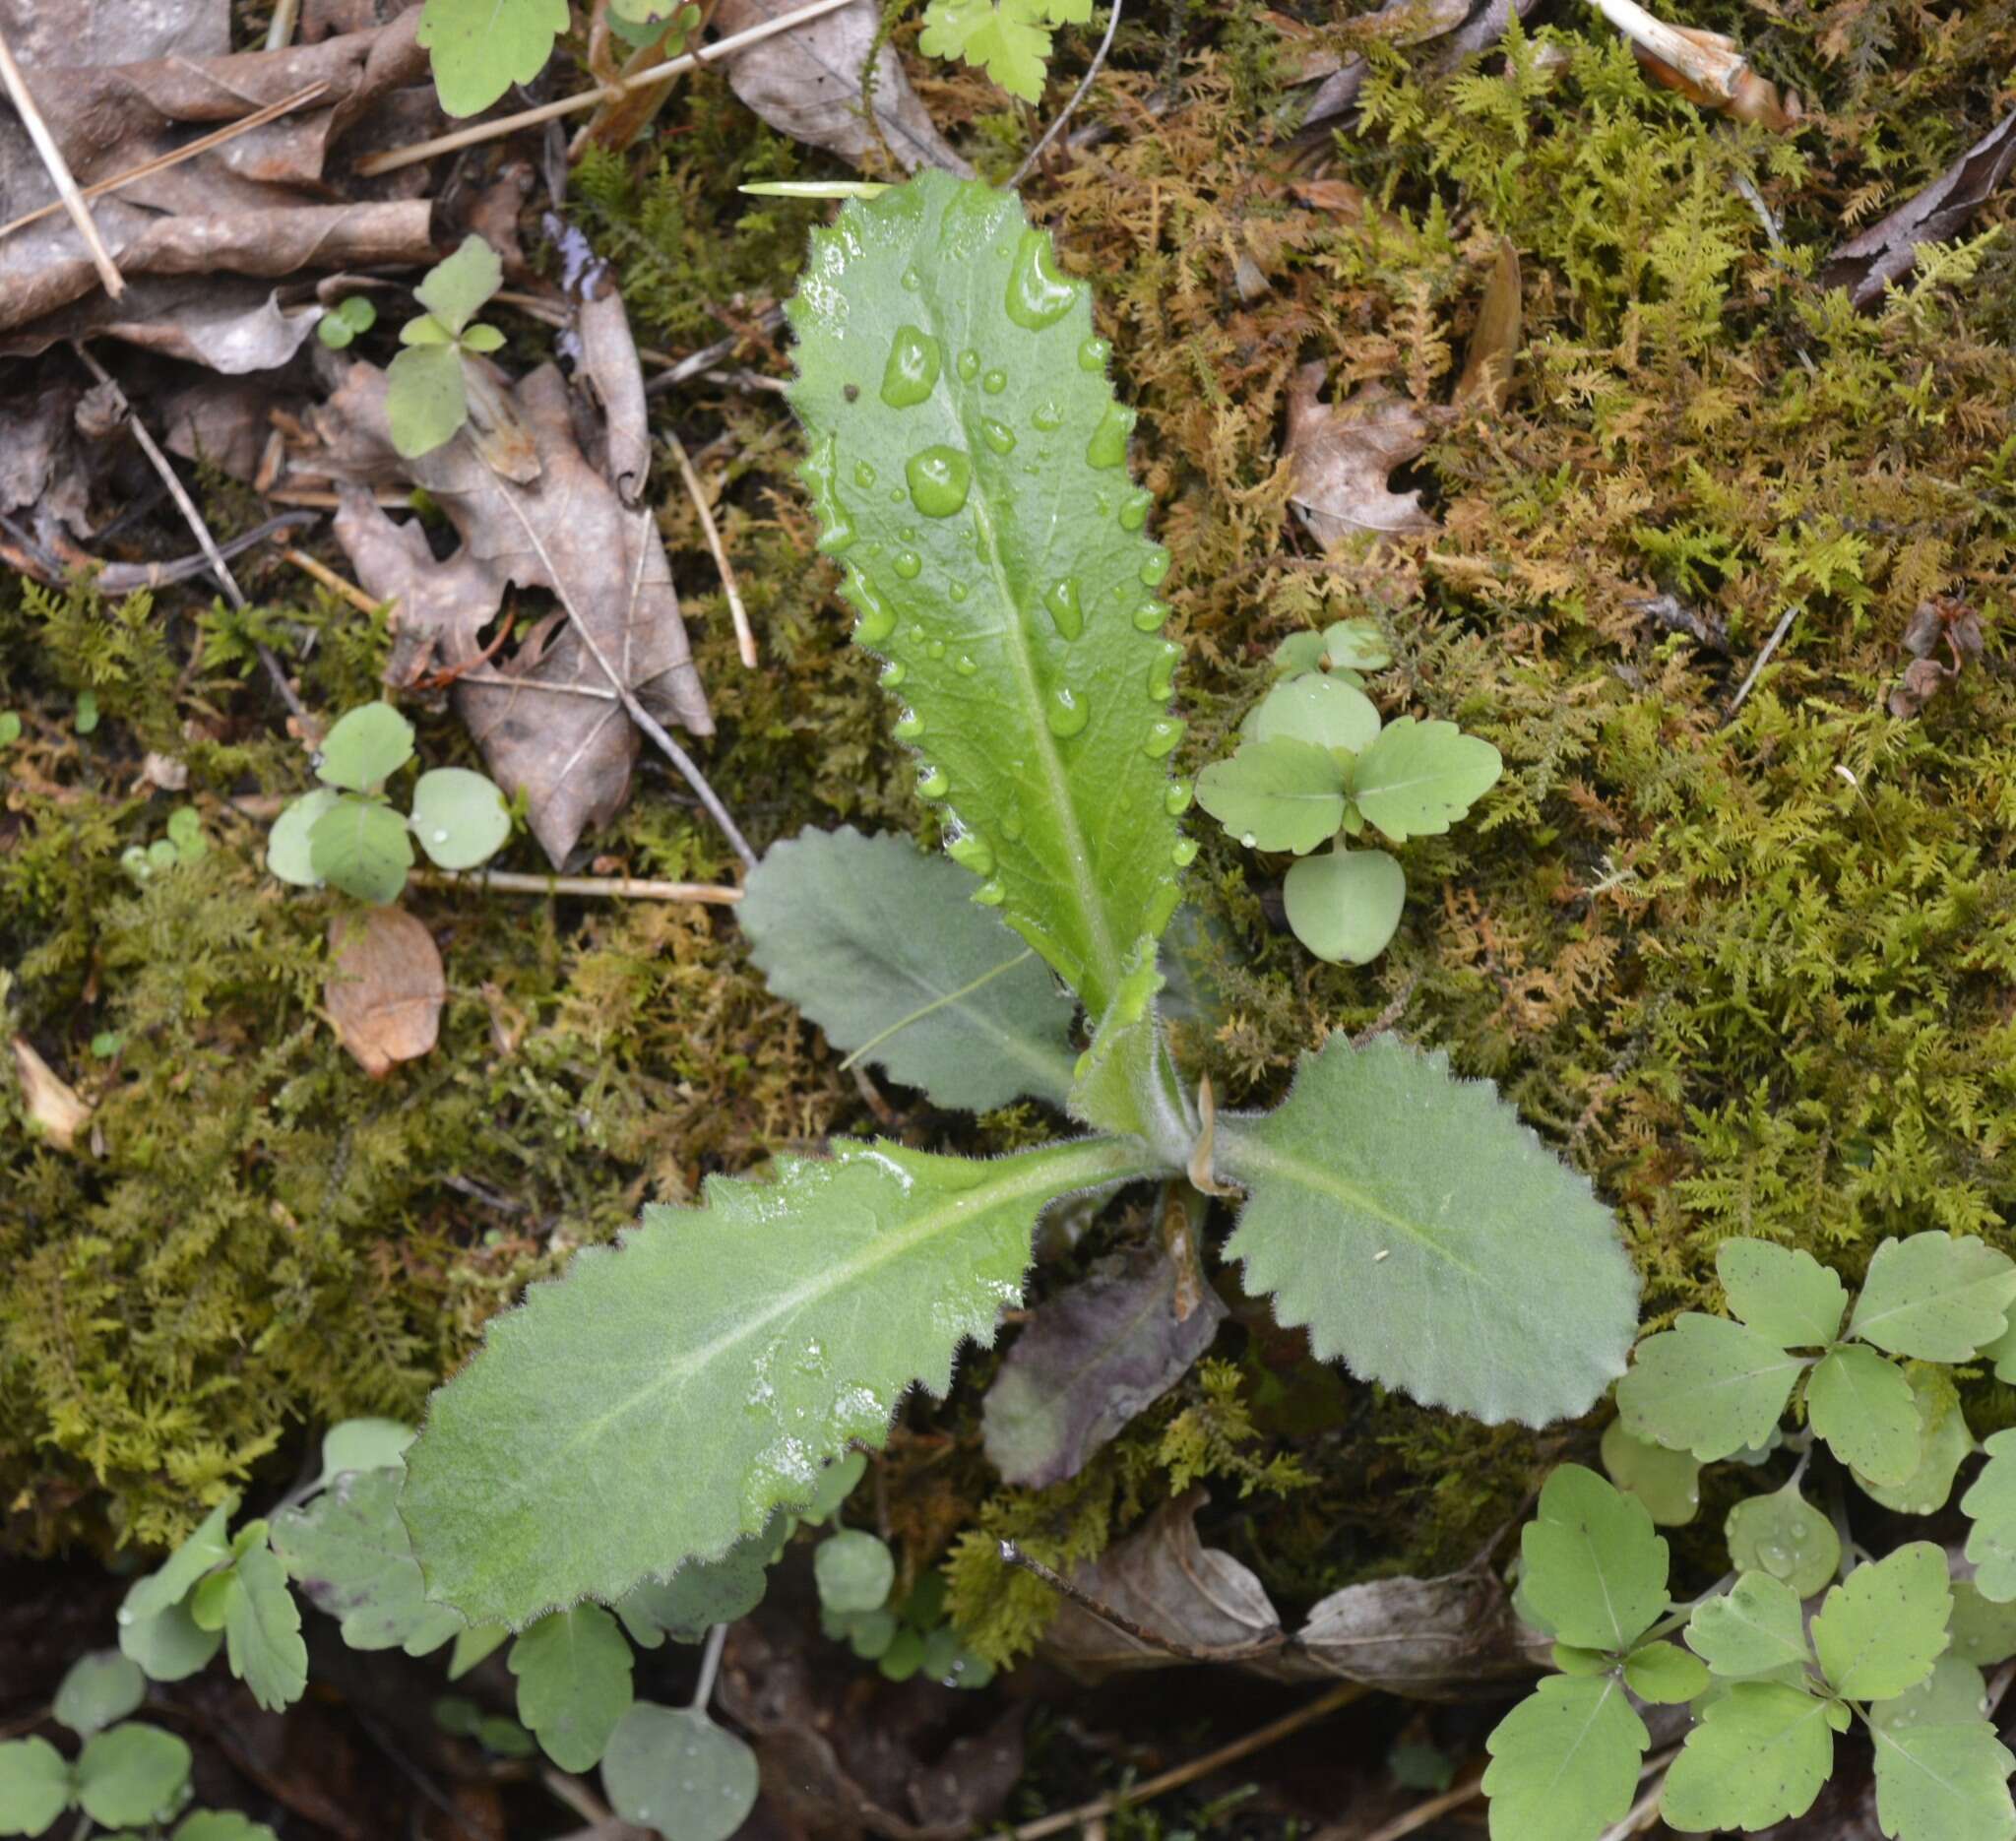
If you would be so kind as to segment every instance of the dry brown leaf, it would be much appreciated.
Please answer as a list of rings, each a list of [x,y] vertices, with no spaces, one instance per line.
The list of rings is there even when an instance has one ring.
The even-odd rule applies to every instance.
[[[938,133],[889,44],[881,43],[882,10],[875,0],[861,0],[750,47],[727,64],[728,82],[738,97],[775,129],[798,141],[834,153],[858,167],[884,166],[891,156],[908,171],[930,165],[970,178],[973,169]],[[721,0],[714,23],[723,35],[732,34],[794,10],[802,0]],[[875,58],[873,95],[876,130],[862,116],[862,73],[871,52]]]
[[[1357,38],[1378,37],[1401,45],[1440,39],[1431,67],[1437,73],[1451,69],[1465,57],[1497,43],[1515,10],[1513,0],[1390,0],[1377,11],[1348,22]],[[1310,28],[1280,13],[1268,13],[1265,20],[1301,47],[1294,82],[1322,82],[1307,101],[1298,128],[1305,131],[1345,115],[1354,104],[1370,66],[1363,55],[1340,53],[1325,46]],[[1539,0],[1516,0],[1521,18],[1533,10]]]
[[[26,1039],[17,1035],[11,1040],[16,1072],[27,1116],[48,1142],[65,1152],[74,1148],[77,1135],[89,1125],[93,1109],[65,1082],[54,1073]]]
[[[1392,470],[1420,456],[1430,439],[1426,424],[1413,404],[1379,383],[1363,384],[1343,404],[1327,405],[1320,401],[1328,365],[1316,359],[1300,369],[1290,391],[1286,447],[1295,481],[1291,501],[1315,540],[1326,547],[1354,533],[1371,532],[1388,536],[1432,534],[1440,527],[1419,507],[1418,490],[1395,494],[1387,483]]]
[[[1228,1554],[1201,1546],[1194,1517],[1207,1492],[1196,1488],[1159,1507],[1139,1530],[1070,1575],[1075,1586],[1168,1646],[1147,1642],[1066,1600],[1044,1634],[1043,1654],[1076,1672],[1177,1666],[1204,1656],[1223,1661],[1254,1660],[1278,1650],[1284,1640],[1277,1613],[1256,1575]]]
[[[503,479],[461,438],[409,463],[392,448],[382,371],[359,362],[316,417],[328,473],[355,488],[407,482],[423,486],[442,507],[463,540],[455,554],[437,561],[418,523],[393,524],[366,490],[346,490],[335,527],[360,586],[373,597],[398,601],[387,682],[404,687],[432,673],[467,671],[479,660],[482,630],[498,615],[507,584],[550,589],[581,612],[601,649],[651,715],[704,736],[714,729],[685,635],[663,546],[649,511],[631,511],[577,445],[567,387],[556,368],[543,366],[505,394],[536,445],[540,474],[529,484]],[[454,700],[501,786],[527,794],[531,828],[556,866],[562,864],[588,826],[606,823],[626,801],[638,744],[636,730],[571,620],[557,613],[521,634],[515,652],[480,668],[488,683],[455,677]],[[610,460],[627,469],[642,462],[620,437]],[[603,400],[623,391],[603,372]]]
[[[1865,308],[1880,300],[1886,286],[1914,268],[1919,244],[1950,240],[2016,166],[2016,113],[2010,114],[1965,152],[1942,175],[1861,233],[1839,246],[1820,267],[1816,278],[1822,287],[1847,287],[1855,305]]]
[[[1454,389],[1453,404],[1460,409],[1474,408],[1492,414],[1503,413],[1512,396],[1514,363],[1522,344],[1522,275],[1517,250],[1509,240],[1501,239],[1492,272],[1484,291],[1460,377]]]
[[[329,926],[331,969],[324,989],[325,1008],[342,1044],[372,1078],[384,1078],[395,1064],[424,1055],[434,1047],[446,992],[444,968],[432,937],[420,921],[398,908],[374,907],[337,916]]]

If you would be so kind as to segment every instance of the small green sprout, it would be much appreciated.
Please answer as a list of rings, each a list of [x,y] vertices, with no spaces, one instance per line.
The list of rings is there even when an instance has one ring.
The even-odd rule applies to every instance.
[[[38,1835],[53,1828],[65,1811],[78,1809],[88,1818],[79,1832],[94,1824],[110,1828],[137,1827],[170,1821],[188,1801],[192,1754],[183,1740],[153,1726],[125,1721],[146,1697],[147,1680],[138,1666],[116,1650],[84,1655],[65,1675],[53,1703],[53,1716],[83,1743],[76,1759],[68,1760],[46,1740],[34,1737],[0,1743],[0,1835]]]
[[[352,295],[342,300],[317,323],[317,334],[322,343],[331,349],[345,349],[375,325],[377,317],[376,306],[366,296]]]
[[[201,817],[194,806],[177,807],[168,818],[165,837],[144,847],[137,845],[127,847],[121,854],[121,865],[135,882],[144,884],[155,874],[196,861],[207,853],[209,846],[203,833]]]
[[[395,357],[388,371],[387,413],[396,449],[409,460],[428,454],[451,440],[470,418],[463,356],[495,352],[505,343],[502,332],[473,318],[503,284],[501,262],[493,249],[479,237],[471,234],[453,255],[430,271],[414,291],[427,312],[403,327],[400,342],[407,348]]]
[[[322,786],[294,800],[277,820],[268,848],[268,867],[278,878],[306,888],[331,884],[362,900],[382,904],[398,898],[413,860],[411,838],[437,866],[455,871],[474,867],[495,853],[509,837],[510,817],[499,789],[483,775],[460,768],[435,769],[420,776],[414,787],[410,817],[402,817],[385,798],[383,785],[413,757],[412,727],[391,705],[379,702],[350,711],[331,729],[314,762]]]
[[[1400,861],[1383,850],[1346,846],[1369,825],[1393,843],[1445,832],[1499,779],[1503,765],[1496,748],[1448,723],[1402,717],[1385,724],[1362,688],[1362,673],[1391,662],[1376,623],[1355,618],[1288,639],[1275,653],[1279,681],[1242,724],[1243,741],[1231,758],[1207,767],[1196,782],[1198,802],[1246,848],[1301,857],[1286,875],[1284,894],[1289,926],[1314,955],[1332,963],[1365,964],[1384,950],[1398,925],[1407,890]]]
[[[86,689],[79,692],[76,702],[74,723],[77,734],[88,735],[94,731],[100,720],[100,711],[94,690]]]

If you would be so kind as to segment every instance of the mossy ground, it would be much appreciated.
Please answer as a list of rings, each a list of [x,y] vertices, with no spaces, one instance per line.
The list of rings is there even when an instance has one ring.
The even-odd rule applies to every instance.
[[[2016,30],[2004,8],[1787,2],[1694,7],[1815,112],[1794,138],[1721,121],[1647,84],[1628,56],[1566,16],[1484,72],[1434,82],[1377,51],[1360,131],[1324,150],[1366,208],[1316,211],[1292,195],[1280,40],[1254,9],[1152,11],[1125,29],[1097,104],[1116,132],[1028,191],[1099,296],[1172,570],[1189,771],[1223,751],[1285,634],[1368,609],[1387,621],[1398,664],[1373,686],[1388,707],[1455,718],[1501,748],[1508,772],[1477,821],[1406,849],[1411,898],[1394,948],[1365,971],[1314,965],[1278,923],[1278,874],[1199,818],[1192,884],[1218,1018],[1183,1025],[1185,1047],[1238,1105],[1272,1098],[1302,1048],[1381,1019],[1499,1084],[1619,1210],[1655,1316],[1713,1297],[1713,1247],[1736,1232],[1808,1247],[1853,1274],[1884,1234],[1948,1226],[2016,1251],[2016,698],[2006,667],[2016,518],[2016,246],[2007,192],[1875,314],[1856,315],[1809,281],[1817,255],[1925,182],[1997,118]],[[0,1499],[10,1546],[167,1541],[229,1484],[284,1471],[309,1427],[350,1412],[410,1414],[521,1282],[701,1177],[882,1122],[816,1035],[763,989],[724,912],[411,890],[406,901],[441,941],[451,992],[437,1050],[379,1084],[361,1075],[317,1014],[327,904],[280,888],[259,868],[266,814],[307,777],[234,620],[187,589],[125,603],[0,590],[0,698],[28,727],[0,760],[0,951],[8,1021],[95,1105],[94,1142],[69,1156],[11,1131],[0,1152]],[[1363,1574],[1459,1562],[1515,1511],[1541,1461],[1586,1434],[1479,1428],[1339,1379],[1247,1310],[1192,1378],[1074,1482],[1037,1495],[997,1489],[975,1438],[982,1358],[947,1404],[910,1410],[882,1481],[913,1566],[983,1529],[1067,1559],[1201,1468],[1219,1496],[1213,1529],[1290,1603]],[[700,390],[661,401],[713,473],[764,663],[742,669],[690,506],[662,476],[662,511],[720,731],[705,766],[758,845],[809,825],[926,828],[793,478],[795,436],[776,398]],[[684,349],[788,289],[809,206],[736,197],[734,182],[824,170],[705,78],[684,93],[659,145],[577,175],[577,215],[620,269],[642,340]],[[1506,413],[1445,417],[1415,478],[1444,529],[1435,540],[1320,555],[1292,523],[1281,444],[1286,383],[1307,358],[1443,406],[1501,237],[1524,262],[1525,350]],[[260,631],[299,665],[303,696],[327,714],[373,694],[384,633],[277,564],[252,572]],[[590,853],[603,871],[717,878],[732,864],[675,781],[647,762],[633,806]],[[1885,713],[1914,607],[1936,593],[1980,608],[1988,651],[1915,722]],[[1032,125],[978,80],[916,66],[926,102],[998,179]],[[1026,1643],[1042,1607],[964,1545],[955,1603],[996,1654]],[[894,1097],[904,1136],[999,1148],[1050,1129],[1027,1108],[969,1126]],[[203,815],[208,855],[137,885],[119,863],[183,802]],[[1728,630],[1728,657],[1663,627],[1632,603],[1666,592]],[[451,718],[419,712],[425,763],[470,757]],[[1732,718],[1737,681],[1788,609],[1795,618],[1767,672]],[[137,783],[144,749],[187,762],[186,794]],[[89,687],[103,721],[77,735],[75,694]],[[220,487],[220,528],[250,515]]]

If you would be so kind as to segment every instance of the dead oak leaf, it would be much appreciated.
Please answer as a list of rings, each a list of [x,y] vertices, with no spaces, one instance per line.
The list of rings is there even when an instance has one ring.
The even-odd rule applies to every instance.
[[[11,1044],[24,1111],[29,1121],[58,1150],[73,1150],[78,1135],[91,1123],[92,1108],[45,1061],[25,1038],[15,1036]]]
[[[1418,490],[1395,493],[1388,482],[1393,470],[1418,457],[1427,447],[1430,430],[1416,406],[1379,383],[1363,384],[1342,404],[1324,404],[1319,397],[1328,373],[1326,363],[1316,359],[1299,370],[1289,396],[1286,452],[1294,478],[1290,500],[1309,532],[1325,548],[1355,533],[1368,532],[1383,536],[1429,535],[1440,527],[1420,506]]]
[[[397,908],[374,907],[337,917],[330,924],[331,971],[324,989],[324,1006],[342,1044],[372,1078],[384,1078],[395,1064],[424,1055],[434,1047],[446,991],[444,967],[432,937],[420,921]]]

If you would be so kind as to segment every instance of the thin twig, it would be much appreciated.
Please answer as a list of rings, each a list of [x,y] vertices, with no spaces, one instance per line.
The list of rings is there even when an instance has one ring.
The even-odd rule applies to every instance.
[[[619,676],[565,585],[566,577],[556,566],[536,531],[511,492],[500,487],[500,496],[514,514],[543,565],[575,628],[632,720],[671,762],[687,782],[744,863],[754,869],[758,857],[698,767],[643,706],[625,680]],[[640,514],[644,528],[639,532],[639,571],[632,584],[630,605],[634,608],[644,558],[655,536],[649,510]]]
[[[354,169],[360,176],[375,176],[445,153],[510,135],[523,128],[593,108],[672,76],[725,58],[749,46],[850,5],[855,0],[812,0],[812,3],[625,78],[585,92],[399,149],[375,155],[355,162]]]
[[[24,573],[60,588],[75,570],[93,571],[93,584],[102,593],[120,595],[158,589],[209,571],[210,559],[201,552],[171,560],[141,564],[107,563],[71,545],[59,554],[40,543],[11,519],[0,513],[0,529],[19,545],[23,554],[12,561]],[[296,512],[270,519],[237,538],[219,545],[220,553],[228,558],[255,547],[275,536],[316,521],[312,513]]]
[[[751,670],[758,667],[757,647],[745,606],[716,522],[688,453],[676,433],[667,431],[666,437],[718,569],[731,616],[742,664]]]
[[[1481,1772],[1423,1802],[1374,1831],[1365,1841],[1402,1841],[1455,1809],[1461,1808],[1480,1794]]]
[[[294,110],[324,94],[330,88],[326,80],[319,80],[305,88],[192,142],[81,189],[80,196],[88,202],[185,162]],[[0,225],[1,239],[65,208],[61,200],[51,202]]]
[[[671,364],[670,369],[650,381],[646,388],[647,395],[661,394],[678,386],[694,377],[710,375],[722,359],[732,353],[745,335],[732,333]],[[772,331],[783,323],[782,309],[773,307],[765,311],[754,324],[762,331]],[[779,389],[789,387],[778,382]]]
[[[1637,46],[1724,101],[1734,99],[1738,83],[1747,61],[1724,40],[1718,45],[1662,21],[1632,0],[1591,0],[1597,11]]]
[[[1070,1809],[1056,1812],[1009,1831],[1009,1841],[1044,1841],[1045,1837],[1102,1820],[1122,1809],[1139,1805],[1196,1780],[1273,1745],[1372,1691],[1361,1683],[1344,1682],[1302,1706],[1209,1753],[1148,1779]]]
[[[1756,683],[1761,672],[1788,633],[1800,608],[1798,603],[1789,607],[1759,653],[1737,692],[1725,719],[1725,726],[1732,721]]]
[[[546,875],[536,873],[481,870],[463,872],[424,872],[413,879],[448,887],[467,886],[504,893],[695,902],[716,905],[731,905],[742,900],[744,891],[734,886],[641,878]]]
[[[1122,0],[1112,0],[1111,14],[1105,32],[1086,73],[1070,98],[1018,167],[1008,183],[1008,190],[1017,190],[1041,155],[1067,123],[1085,98],[1103,65],[1113,42],[1122,13]]]
[[[265,46],[268,51],[278,51],[285,48],[293,36],[299,10],[299,0],[276,0]]]
[[[387,603],[374,600],[353,584],[307,553],[289,544],[281,547],[282,556],[366,614],[375,615]]]
[[[69,214],[109,296],[118,300],[126,290],[125,282],[106,247],[67,162],[33,97],[4,34],[0,32],[0,80],[28,131],[36,152],[56,189],[63,209]]]

